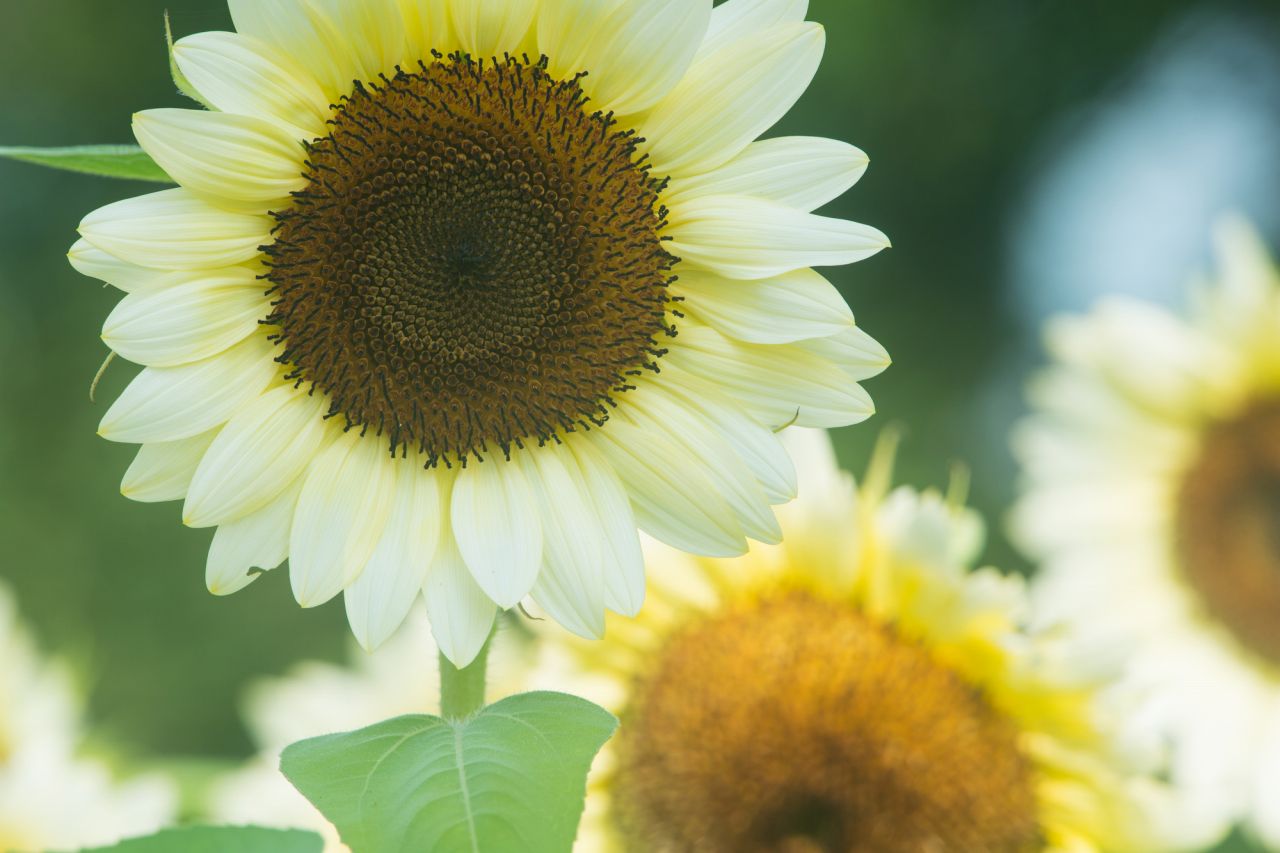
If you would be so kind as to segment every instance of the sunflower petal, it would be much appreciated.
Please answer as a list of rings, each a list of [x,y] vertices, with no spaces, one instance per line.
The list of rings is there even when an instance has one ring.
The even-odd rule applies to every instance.
[[[213,594],[223,596],[232,594],[246,587],[260,576],[253,569],[269,571],[279,567],[288,556],[292,522],[303,481],[299,478],[290,484],[268,505],[249,515],[218,527],[213,538],[206,565],[206,584]]]
[[[271,344],[261,335],[255,335],[217,356],[203,361],[176,367],[146,368],[134,379],[104,416],[98,434],[110,441],[128,443],[172,441],[191,437],[225,423],[241,408],[259,395],[277,374]]]
[[[805,268],[772,278],[748,281],[727,279],[709,272],[693,270],[684,271],[672,289],[672,294],[683,298],[681,308],[727,336],[751,343],[776,344],[830,336],[854,327],[853,315],[839,292],[822,276],[811,269]]]
[[[804,22],[810,0],[728,0],[714,9],[707,33],[699,52],[699,57],[712,54],[724,47],[752,35],[769,30],[781,24]]]
[[[204,99],[223,112],[269,120],[289,131],[298,140],[310,140],[324,135],[331,102],[314,79],[265,43],[249,36],[232,33],[204,32],[183,38],[174,45],[173,57],[182,73]]]
[[[808,87],[820,63],[825,41],[822,28],[814,24],[788,24],[742,38],[696,61],[677,87],[648,114],[642,124],[641,135],[649,140],[648,150],[655,173],[678,177],[709,171],[738,155],[746,146],[785,115]]]
[[[555,620],[574,633],[589,639],[599,639],[604,634],[605,586],[602,568],[604,549],[596,514],[585,498],[585,485],[572,457],[560,448],[547,446],[520,453],[517,458],[524,470],[541,511],[543,535],[543,563],[531,596]]]
[[[217,355],[250,336],[271,310],[263,286],[252,269],[240,267],[210,272],[186,283],[149,292],[145,291],[127,295],[115,308],[104,323],[102,338],[111,349],[128,360],[153,367],[170,367],[202,360]]]
[[[637,113],[652,107],[673,90],[688,70],[707,29],[712,7],[710,0],[633,0],[607,16],[586,47],[582,68],[589,73],[582,84],[599,108],[622,115]]]
[[[296,600],[304,607],[314,607],[326,603],[357,579],[366,566],[384,531],[391,507],[395,486],[396,461],[387,458],[387,447],[380,439],[353,431],[345,434],[327,448],[311,465],[306,475],[292,525],[290,547],[290,576]]]
[[[80,234],[92,245],[122,260],[155,269],[209,269],[242,263],[258,256],[260,246],[270,241],[272,221],[268,216],[222,210],[198,198],[188,190],[177,188],[128,199],[108,205],[89,214],[80,225]]]
[[[807,212],[811,212],[843,194],[863,176],[869,163],[866,153],[844,142],[816,137],[784,137],[753,142],[733,160],[707,173],[673,180],[664,198],[669,207],[677,199],[714,195],[742,195],[760,198]]]
[[[615,416],[604,428],[590,432],[589,438],[614,469],[627,490],[636,519],[641,528],[656,538],[677,548],[702,555],[724,557],[741,555],[748,547],[737,517],[702,471],[704,467],[682,444],[669,444],[662,435],[655,434]]]
[[[127,498],[144,503],[165,502],[184,498],[201,460],[217,433],[216,429],[193,437],[176,441],[144,444],[123,477],[121,492]]]
[[[454,29],[463,50],[477,58],[500,57],[505,53],[516,54],[529,33],[538,9],[538,0],[448,0]]]
[[[473,461],[458,473],[451,497],[452,529],[460,552],[478,584],[491,599],[503,608],[513,607],[533,589],[543,558],[543,532],[534,493],[520,467],[499,457],[478,463]]]
[[[405,620],[419,592],[426,582],[438,544],[440,525],[440,488],[437,471],[407,465],[398,473],[392,510],[385,530],[362,574],[345,591],[345,608],[354,634],[363,647],[372,651],[389,639]]]
[[[776,428],[792,423],[802,426],[836,427],[862,422],[874,414],[874,403],[861,387],[830,361],[806,351],[798,344],[768,346],[747,344],[731,340],[708,328],[687,324],[667,357],[672,363],[714,384],[745,407],[768,426]]]
[[[496,605],[477,584],[463,559],[449,526],[441,527],[440,545],[428,575],[423,591],[433,635],[441,651],[456,667],[463,668],[473,662],[492,631],[497,611]]]
[[[635,519],[625,488],[608,462],[590,441],[574,441],[566,443],[581,472],[584,492],[595,513],[603,539],[602,567],[605,585],[605,605],[609,610],[627,616],[634,616],[641,610],[645,597],[645,567]]]
[[[263,394],[236,414],[227,424],[209,449],[192,482],[184,508],[184,523],[193,527],[205,527],[223,524],[257,511],[275,499],[285,485],[297,479],[322,449],[330,431],[323,419],[328,402],[320,395],[312,396],[291,386],[282,386]]]
[[[669,250],[686,263],[734,279],[758,279],[785,274],[805,267],[845,265],[871,257],[890,245],[886,235],[872,227],[844,220],[819,216],[751,197],[712,196],[682,201],[671,208]]]
[[[263,119],[218,112],[177,109],[157,109],[136,113],[133,123],[134,134],[144,150],[184,188],[218,206],[264,212],[282,207],[290,201],[290,194],[305,188],[307,181],[302,174],[305,151],[292,133]]]

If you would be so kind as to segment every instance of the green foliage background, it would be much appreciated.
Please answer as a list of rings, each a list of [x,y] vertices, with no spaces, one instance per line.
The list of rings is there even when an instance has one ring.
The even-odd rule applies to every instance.
[[[815,84],[777,131],[848,139],[869,152],[873,167],[860,186],[830,207],[834,213],[878,225],[894,239],[894,251],[833,274],[864,326],[889,346],[897,365],[869,386],[882,412],[871,426],[844,431],[839,438],[843,462],[860,470],[878,428],[895,421],[908,426],[900,473],[914,484],[942,484],[955,459],[973,465],[973,502],[994,521],[990,559],[1018,571],[1027,568],[999,534],[999,520],[1014,491],[1013,469],[997,427],[978,415],[983,395],[1017,360],[1037,331],[1014,312],[1007,240],[1017,200],[1041,168],[1042,143],[1063,121],[1120,86],[1166,26],[1194,4],[1176,0],[812,0],[810,17],[827,25],[829,52]],[[142,755],[239,757],[251,748],[237,718],[237,696],[248,678],[282,671],[300,658],[339,658],[348,643],[340,602],[306,613],[295,607],[282,572],[229,599],[215,599],[203,589],[203,563],[210,532],[182,529],[176,505],[143,506],[120,498],[117,484],[134,451],[96,438],[96,421],[135,370],[119,362],[108,371],[96,405],[88,400],[89,383],[106,354],[97,332],[119,295],[75,274],[63,260],[79,219],[96,206],[152,188],[0,162],[0,577],[17,588],[22,608],[47,647],[70,658],[84,677],[95,717],[112,738]],[[223,0],[0,0],[0,146],[128,142],[130,114],[139,109],[184,103],[168,79],[161,13],[169,8],[177,34],[230,27]],[[1280,46],[1280,12],[1274,2],[1211,2],[1265,30]]]

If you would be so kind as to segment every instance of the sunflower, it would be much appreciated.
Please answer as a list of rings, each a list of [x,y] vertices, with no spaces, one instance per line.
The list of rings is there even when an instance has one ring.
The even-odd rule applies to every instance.
[[[784,544],[757,547],[735,560],[696,559],[657,544],[650,555],[651,596],[639,619],[613,622],[601,644],[551,637],[535,681],[568,683],[619,713],[623,725],[597,765],[579,847],[585,853],[617,851],[874,851],[878,853],[1072,851],[1172,850],[1190,818],[1174,810],[1179,795],[1148,776],[1159,757],[1118,730],[1119,713],[1139,706],[1117,689],[1107,665],[1063,634],[1044,636],[1025,632],[1026,603],[1020,579],[969,567],[982,541],[982,523],[955,498],[888,487],[888,454],[881,452],[860,489],[838,471],[825,433],[805,430],[791,437],[801,469],[801,499],[783,510]]]
[[[105,765],[77,755],[82,737],[80,702],[64,667],[43,657],[22,624],[7,588],[0,584],[0,850],[17,852],[73,849],[114,843],[124,837],[151,833],[173,818],[178,793],[170,782],[159,776],[133,779],[119,784]]]
[[[1200,783],[1275,846],[1280,843],[1280,513],[1280,277],[1256,233],[1241,220],[1225,221],[1218,234],[1221,273],[1217,281],[1196,286],[1192,308],[1184,316],[1128,299],[1110,299],[1086,316],[1061,319],[1050,327],[1047,339],[1056,363],[1031,387],[1036,412],[1014,437],[1026,472],[1027,490],[1013,517],[1014,532],[1029,551],[1046,561],[1042,593],[1047,607],[1067,617],[1085,610],[1091,628],[1138,645],[1134,669],[1163,700],[1181,774]]]
[[[181,186],[106,206],[84,219],[71,263],[127,292],[103,329],[112,351],[145,367],[105,415],[99,432],[109,440],[143,445],[122,486],[137,501],[184,500],[185,524],[216,528],[206,573],[215,594],[233,593],[287,558],[296,600],[310,608],[343,594],[354,633],[369,648],[388,638],[423,589],[437,639],[449,658],[464,665],[480,648],[498,611],[530,597],[576,634],[599,636],[608,610],[634,615],[645,593],[637,527],[674,546],[701,554],[732,555],[780,535],[771,506],[793,497],[794,471],[773,430],[791,423],[827,427],[865,420],[874,408],[859,383],[887,366],[886,352],[859,328],[834,287],[809,267],[857,262],[889,245],[877,229],[811,213],[858,181],[868,160],[853,146],[814,137],[756,140],[804,93],[824,50],[823,28],[806,20],[804,0],[640,0],[229,0],[237,33],[200,33],[177,42],[172,53],[181,83],[210,108],[149,110],[134,117],[137,141]]]

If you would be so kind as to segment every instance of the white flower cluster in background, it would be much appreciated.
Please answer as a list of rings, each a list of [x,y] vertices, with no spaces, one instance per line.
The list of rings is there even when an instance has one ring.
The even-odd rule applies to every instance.
[[[69,850],[87,846],[111,844],[123,838],[152,832],[172,820],[178,799],[173,784],[158,775],[117,783],[105,764],[81,756],[81,708],[68,673],[62,666],[42,658],[18,617],[17,608],[8,589],[0,585],[0,851],[34,851]]]

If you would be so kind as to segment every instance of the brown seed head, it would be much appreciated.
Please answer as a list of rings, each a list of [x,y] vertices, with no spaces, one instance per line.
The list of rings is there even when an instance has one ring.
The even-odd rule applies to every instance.
[[[1207,430],[1198,457],[1185,474],[1179,495],[1176,514],[1177,548],[1183,572],[1209,613],[1227,628],[1246,649],[1280,666],[1280,401],[1256,403],[1234,418],[1215,424]]]
[[[414,445],[433,463],[483,455],[605,421],[615,395],[628,389],[630,379],[664,354],[657,341],[671,330],[665,316],[674,258],[663,249],[661,187],[637,154],[635,132],[619,129],[612,117],[589,109],[578,79],[556,82],[541,63],[511,58],[482,62],[457,53],[356,89],[337,106],[329,135],[310,145],[306,175],[311,183],[279,214],[274,243],[268,247],[274,326],[291,379],[311,384],[332,399],[331,415],[388,438],[392,451]]]
[[[688,627],[664,647],[645,676],[636,685],[618,737],[619,762],[612,800],[619,826],[636,850],[684,853],[1028,853],[1041,847],[1031,768],[1018,744],[1018,731],[971,687],[919,645],[870,620],[852,607],[793,593],[746,605]]]

